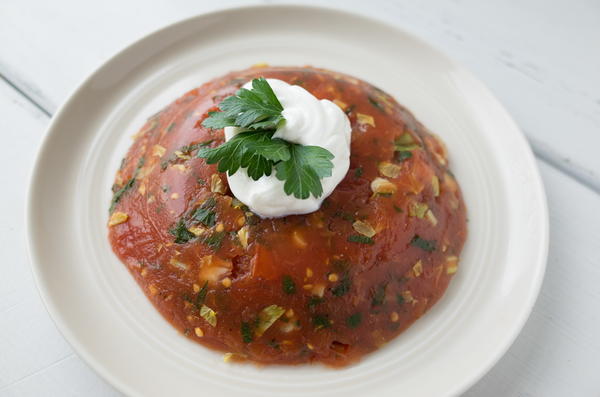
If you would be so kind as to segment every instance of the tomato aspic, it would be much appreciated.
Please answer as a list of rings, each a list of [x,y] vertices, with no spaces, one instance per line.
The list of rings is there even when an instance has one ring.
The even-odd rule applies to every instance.
[[[308,67],[255,67],[218,78],[190,91],[148,120],[136,136],[116,175],[108,225],[111,245],[158,311],[188,339],[227,353],[226,358],[251,360],[262,364],[290,364],[318,362],[335,367],[355,362],[397,336],[440,299],[457,269],[459,256],[466,237],[465,207],[457,181],[449,170],[447,152],[442,142],[385,92],[361,80],[335,72]],[[223,99],[235,93],[245,83],[257,77],[274,78],[303,87],[319,99],[330,99],[347,114],[352,128],[350,170],[317,212],[270,219],[259,218],[229,192],[226,175],[197,155],[200,149],[223,144],[223,130],[207,129],[201,124]]]

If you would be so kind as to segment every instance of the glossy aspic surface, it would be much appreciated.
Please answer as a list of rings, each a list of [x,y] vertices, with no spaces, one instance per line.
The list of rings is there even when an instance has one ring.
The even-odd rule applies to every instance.
[[[346,75],[314,68],[257,67],[225,75],[189,92],[148,120],[138,133],[116,176],[108,233],[114,251],[130,271],[153,304],[168,321],[190,339],[227,353],[229,357],[247,359],[266,364],[288,364],[319,362],[336,367],[350,364],[394,338],[439,300],[456,270],[466,235],[465,207],[459,188],[448,168],[447,154],[442,143],[390,96],[365,82]],[[352,125],[351,166],[345,178],[317,213],[273,219],[259,219],[231,195],[224,175],[195,155],[201,146],[216,146],[223,142],[223,130],[209,130],[200,125],[217,104],[250,79],[262,76],[301,85],[318,98],[331,99],[346,112]]]

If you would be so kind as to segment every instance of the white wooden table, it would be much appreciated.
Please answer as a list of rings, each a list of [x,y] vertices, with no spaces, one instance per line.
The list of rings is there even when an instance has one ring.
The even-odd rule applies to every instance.
[[[538,158],[549,201],[551,228],[550,256],[544,285],[531,317],[509,353],[465,396],[600,396],[600,122],[600,0],[548,0],[358,1],[340,0],[327,3],[332,7],[353,10],[397,25],[425,39],[468,67],[493,90],[524,130]],[[34,286],[25,247],[24,222],[24,202],[33,156],[50,118],[78,82],[109,56],[138,37],[181,18],[202,12],[242,4],[238,1],[165,0],[151,1],[106,0],[93,2],[78,1],[2,0],[0,4],[0,136],[4,142],[0,155],[0,363],[0,396],[116,396],[121,395],[89,369],[60,335],[46,311]],[[259,3],[285,3],[265,0]]]

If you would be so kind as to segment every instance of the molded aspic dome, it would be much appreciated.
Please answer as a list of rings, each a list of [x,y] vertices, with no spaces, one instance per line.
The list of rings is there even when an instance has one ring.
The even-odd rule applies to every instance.
[[[398,335],[441,298],[455,272],[466,235],[465,208],[458,184],[448,169],[448,157],[443,144],[388,94],[356,78],[329,71],[305,67],[264,67],[230,73],[189,92],[149,119],[138,133],[116,176],[108,233],[114,251],[129,270],[158,311],[187,338],[228,354],[227,358],[245,359],[267,364],[290,364],[319,362],[338,367],[354,362]],[[314,213],[262,220],[232,195],[225,175],[196,155],[201,147],[216,147],[224,142],[224,131],[207,129],[201,124],[223,99],[235,93],[242,85],[259,76],[301,86],[317,98],[333,101],[349,118],[351,129],[350,167],[340,183]]]

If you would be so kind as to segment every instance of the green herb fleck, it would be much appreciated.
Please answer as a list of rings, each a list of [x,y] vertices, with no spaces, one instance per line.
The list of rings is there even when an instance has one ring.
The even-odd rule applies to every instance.
[[[279,344],[275,339],[271,339],[268,343],[269,346],[277,350],[281,349]]]
[[[307,305],[308,309],[312,309],[319,304],[324,302],[324,299],[320,297],[316,296],[311,296]]]
[[[345,274],[336,286],[334,286],[331,290],[333,295],[339,297],[343,296],[347,293],[348,293],[351,287],[351,282],[350,277],[346,274]]]
[[[205,301],[208,290],[208,281],[206,281],[204,285],[201,288],[196,297],[195,301],[195,305],[200,309],[204,302]]]
[[[401,213],[403,212],[403,209],[395,204],[394,203],[393,207],[396,212]]]
[[[362,314],[360,313],[355,313],[347,318],[346,321],[346,325],[351,328],[356,328],[362,321]]]
[[[395,157],[396,161],[401,162],[402,162],[411,158],[412,156],[412,151],[402,150],[400,151],[396,151]]]
[[[216,206],[216,201],[214,197],[211,197],[205,201],[200,207],[196,209],[192,215],[192,218],[208,227],[214,226],[216,222],[216,214],[214,210],[215,204]]]
[[[379,110],[383,112],[384,111],[385,111],[384,107],[378,102],[373,98],[370,96],[369,95],[368,99],[371,104],[372,105]]]
[[[374,307],[375,306],[379,306],[383,304],[385,299],[387,284],[382,284],[378,286],[377,286],[373,293],[371,305]]]
[[[248,343],[252,342],[253,338],[253,333],[250,324],[247,322],[242,322],[241,325],[241,331],[242,339],[244,343]]]
[[[361,167],[359,167],[355,169],[354,173],[354,177],[356,178],[360,178],[363,174],[363,168]]]
[[[350,235],[347,240],[351,242],[366,244],[370,245],[374,244],[374,240],[372,238],[362,235]]]
[[[405,299],[404,298],[401,294],[397,294],[396,297],[397,302],[399,305],[403,305],[405,303]]]
[[[175,125],[177,123],[173,122],[172,122],[167,126],[166,131],[166,132],[170,132]]]
[[[436,248],[436,241],[434,240],[427,240],[422,238],[418,235],[415,235],[411,241],[410,242],[411,245],[415,246],[424,250],[428,252],[433,252]]]
[[[415,143],[413,137],[407,132],[398,137],[394,142],[394,148],[396,152],[395,157],[396,161],[402,162],[412,157],[412,150],[421,147]]]
[[[128,180],[126,184],[115,192],[111,201],[109,209],[109,213],[113,212],[117,204],[122,198],[124,194],[132,188],[135,184],[137,176],[140,170],[144,163],[144,157],[140,158],[140,159],[131,179]]]
[[[282,284],[283,292],[289,295],[295,293],[296,291],[296,286],[291,276],[287,275],[284,275],[282,279]]]
[[[328,317],[327,315],[318,314],[314,316],[313,316],[312,320],[316,330],[328,328],[331,326],[331,322]]]
[[[341,218],[347,221],[354,222],[355,220],[354,216],[351,214],[347,212],[341,211],[336,211],[333,215]]]
[[[203,243],[207,244],[210,248],[216,251],[221,248],[222,242],[225,236],[225,232],[224,231],[222,232],[215,232],[209,235],[203,239]]]
[[[184,244],[188,242],[196,237],[193,233],[188,230],[185,222],[182,217],[168,232],[175,237],[174,243],[179,244]]]

